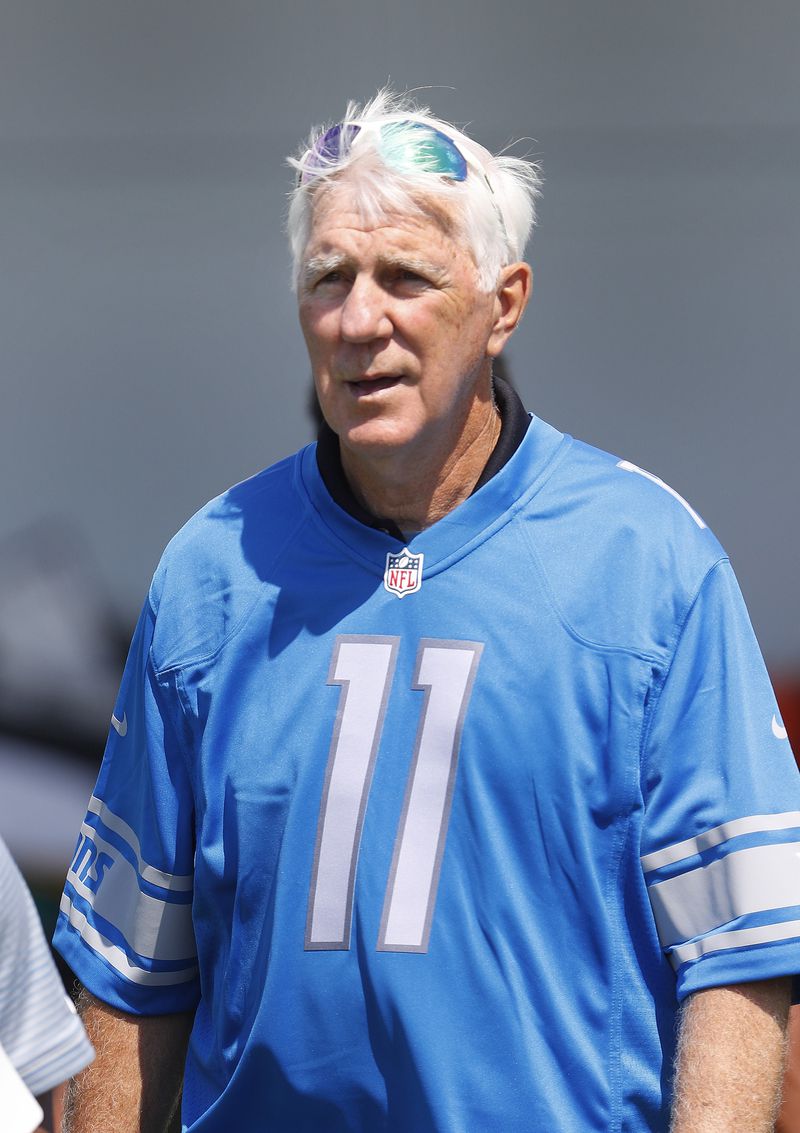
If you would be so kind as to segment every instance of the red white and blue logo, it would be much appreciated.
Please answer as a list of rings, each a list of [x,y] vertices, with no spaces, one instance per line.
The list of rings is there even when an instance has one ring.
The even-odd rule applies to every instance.
[[[422,586],[423,554],[413,554],[406,548],[397,554],[387,553],[384,576],[384,586],[386,590],[400,598],[418,591]]]

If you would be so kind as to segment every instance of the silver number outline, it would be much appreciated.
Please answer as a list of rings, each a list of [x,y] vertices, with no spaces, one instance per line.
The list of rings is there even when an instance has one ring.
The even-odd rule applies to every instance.
[[[341,688],[320,805],[305,934],[305,950],[345,950],[349,948],[355,880],[363,823],[400,642],[398,637],[355,635],[338,635],[335,641],[327,683]],[[348,801],[350,814],[343,823],[336,823],[337,811],[346,810]],[[320,921],[325,925],[335,924],[339,931],[316,927]],[[355,778],[348,774],[359,761],[363,770],[357,768]],[[366,727],[359,717],[370,712]],[[372,688],[367,687],[369,677],[375,681]],[[355,791],[347,791],[354,781]],[[357,808],[353,808],[356,794]]]
[[[423,638],[419,643],[411,689],[424,692],[424,696],[382,910],[377,950],[391,952],[427,952],[452,805],[464,721],[483,648],[479,642]],[[305,950],[348,949],[349,945],[360,838],[397,657],[399,638],[344,634],[336,639],[327,683],[342,686],[321,799],[306,928]],[[356,771],[343,838],[336,839],[337,795],[353,767]],[[343,739],[353,741],[349,729],[360,722],[353,706],[359,704],[372,734],[349,751]],[[338,908],[335,920],[341,931],[322,933],[316,926],[325,920],[324,909]],[[356,646],[348,664],[342,665],[342,646]],[[339,898],[325,893],[326,883],[333,875]],[[361,676],[355,658],[369,676],[361,689],[353,688]],[[356,795],[358,800],[357,817],[351,801]],[[346,895],[342,901],[345,872],[347,876]]]

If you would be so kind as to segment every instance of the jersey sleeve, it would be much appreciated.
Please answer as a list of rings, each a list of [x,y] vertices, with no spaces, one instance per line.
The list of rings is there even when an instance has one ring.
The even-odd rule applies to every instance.
[[[645,808],[641,861],[660,942],[676,971],[678,999],[701,988],[800,973],[800,778],[739,588],[726,559],[710,570],[683,624],[668,672],[653,708],[643,756]]]
[[[194,838],[194,811],[187,757],[189,737],[180,706],[176,675],[157,673],[151,657],[156,614],[148,601],[141,616],[131,646],[95,791],[90,799],[64,889],[54,943],[80,980],[96,997],[120,1009],[139,1014],[167,1013],[194,1008],[198,997],[197,960],[192,921]]]
[[[4,843],[0,840],[0,1046],[31,1094],[40,1095],[70,1078],[92,1061],[93,1049],[66,993],[51,956],[33,900]]]

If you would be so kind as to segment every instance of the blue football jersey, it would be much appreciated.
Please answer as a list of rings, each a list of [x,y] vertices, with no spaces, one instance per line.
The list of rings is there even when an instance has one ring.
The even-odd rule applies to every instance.
[[[118,1008],[144,1015],[197,1008],[186,1067],[182,1122],[193,1133],[460,1133],[562,1130],[648,1132],[668,1129],[676,1014],[681,998],[698,989],[800,971],[800,783],[769,682],[727,557],[700,517],[661,480],[533,420],[521,446],[498,474],[451,513],[402,547],[386,533],[362,525],[332,501],[320,477],[314,445],[226,493],[196,515],[167,547],[138,626],[113,717],[107,751],[66,883],[56,944],[91,992]]]

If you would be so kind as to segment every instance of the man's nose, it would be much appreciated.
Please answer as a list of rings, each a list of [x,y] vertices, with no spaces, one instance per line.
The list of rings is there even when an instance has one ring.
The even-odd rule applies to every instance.
[[[341,309],[341,334],[345,340],[353,342],[365,342],[380,338],[390,337],[393,331],[393,326],[388,313],[388,297],[385,291],[375,280],[365,276],[356,276]]]

